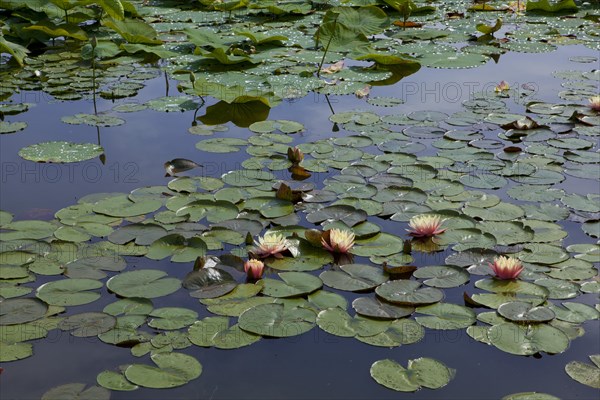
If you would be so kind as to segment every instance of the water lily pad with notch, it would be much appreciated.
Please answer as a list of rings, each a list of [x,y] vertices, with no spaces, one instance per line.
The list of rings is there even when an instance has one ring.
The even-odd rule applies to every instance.
[[[153,310],[148,316],[153,318],[148,322],[148,326],[158,329],[165,330],[175,330],[183,328],[192,324],[196,320],[198,316],[197,312],[189,309],[177,307],[164,307]]]
[[[501,221],[483,221],[477,224],[477,228],[484,232],[491,234],[495,237],[497,244],[502,245],[510,245],[529,242],[534,236],[534,230],[520,222],[514,221],[507,222]]]
[[[350,227],[366,220],[368,214],[362,210],[355,209],[354,207],[346,205],[339,205],[337,206],[328,206],[310,213],[306,217],[307,221],[314,224],[326,222],[341,221]]]
[[[430,329],[446,330],[461,329],[466,328],[476,322],[476,314],[469,308],[455,304],[445,303],[434,304],[417,308],[415,312],[426,315],[428,316],[418,316],[414,319],[421,325]]]
[[[479,305],[490,308],[496,309],[501,305],[508,302],[512,302],[516,301],[525,302],[529,304],[533,307],[541,305],[546,301],[546,297],[543,297],[526,294],[508,292],[506,293],[479,293],[471,295],[471,301]]]
[[[224,200],[219,200],[215,201],[208,199],[204,200],[202,199],[190,202],[176,210],[176,215],[181,216],[188,215],[189,221],[198,221],[206,218],[208,222],[218,223],[236,218],[239,212],[238,208],[231,202]]]
[[[407,280],[393,280],[385,283],[376,288],[377,295],[387,301],[396,304],[414,306],[428,305],[439,302],[443,299],[444,295],[442,291],[434,288],[422,288],[420,282]]]
[[[406,369],[395,361],[388,359],[376,361],[371,367],[370,372],[371,376],[377,383],[395,391],[408,392],[413,392],[423,387],[431,389],[438,389],[447,385],[453,378],[455,374],[455,370],[449,368],[439,361],[429,358],[419,358],[408,361],[408,366]]]
[[[282,272],[278,274],[282,281],[269,278],[262,279],[263,286],[262,293],[268,296],[279,298],[293,297],[311,293],[322,287],[323,283],[319,278],[304,272]]]
[[[122,195],[118,196],[110,197],[99,201],[94,204],[93,209],[94,212],[114,217],[132,217],[152,213],[162,207],[162,202],[158,200],[145,199],[135,202],[130,200],[127,195]]]
[[[290,201],[271,197],[253,197],[243,202],[240,206],[242,209],[257,210],[266,218],[276,218],[288,215],[294,212],[294,206]]]
[[[556,354],[564,352],[568,347],[570,342],[568,337],[560,330],[549,325],[544,324],[524,325],[519,325],[511,322],[507,322],[490,327],[487,334],[490,341],[497,348],[508,353],[518,355],[532,355],[542,351],[551,354]]]
[[[407,318],[404,318],[393,321],[384,332],[371,336],[356,336],[355,338],[361,342],[367,344],[380,347],[388,347],[388,348],[415,343],[423,339],[425,333],[425,329],[415,321]]]
[[[99,299],[102,295],[96,290],[103,287],[103,283],[96,280],[88,279],[67,279],[57,281],[49,282],[42,285],[37,289],[36,294],[38,298],[51,305],[62,306],[73,306],[87,304]]]
[[[139,388],[139,386],[135,385],[128,381],[122,373],[114,372],[116,371],[105,370],[98,374],[96,378],[97,383],[104,388],[111,390],[120,391],[131,391],[135,390]],[[129,366],[127,365],[120,368],[126,369]]]
[[[196,298],[216,298],[224,295],[234,290],[237,285],[237,283],[233,277],[227,272],[218,268],[202,268],[199,270],[190,272],[185,277],[181,285],[186,289],[190,290],[190,296]]]
[[[198,257],[202,257],[206,255],[207,249],[207,245],[200,237],[193,237],[186,240],[184,236],[177,234],[171,234],[154,241],[148,249],[147,257],[156,260],[161,260],[170,256],[172,262],[192,262]]]
[[[152,311],[153,307],[152,301],[146,298],[137,298],[133,297],[131,298],[127,298],[121,299],[107,305],[103,310],[103,312],[114,316],[131,315],[142,315],[146,316]]]
[[[55,387],[45,392],[40,399],[45,400],[71,400],[84,399],[86,398],[96,400],[110,400],[110,391],[102,387],[94,386],[88,387],[83,383],[71,383]]]
[[[2,351],[0,354],[0,362],[7,362],[20,360],[29,357],[33,355],[33,345],[28,343],[12,342],[4,342],[0,341],[0,346],[2,347]]]
[[[493,248],[496,244],[496,240],[492,234],[485,233],[478,229],[474,228],[462,228],[458,229],[452,229],[432,238],[433,243],[441,246],[454,245],[453,250],[458,251],[462,251],[470,249],[486,249]]]
[[[579,289],[579,285],[575,283],[566,281],[560,279],[546,278],[542,278],[534,281],[534,284],[544,287],[549,291],[548,298],[553,299],[568,299],[577,297],[580,294]]]
[[[428,266],[419,268],[412,274],[416,278],[422,278],[426,279],[423,283],[428,286],[440,288],[448,288],[460,286],[468,282],[470,278],[470,274],[462,268],[454,266],[448,265],[446,266]]]
[[[486,208],[473,207],[468,205],[464,207],[463,212],[468,216],[486,221],[509,221],[523,217],[525,213],[524,213],[523,209],[518,206],[506,202],[502,202],[494,206]]]
[[[301,239],[297,241],[298,245],[293,245],[293,250],[298,253],[294,258],[286,257],[267,262],[269,267],[277,270],[286,271],[311,271],[319,269],[332,262],[334,259],[331,253],[320,247],[316,247],[305,240]]]
[[[568,253],[560,246],[553,245],[542,243],[531,243],[523,246],[523,250],[516,256],[522,261],[530,263],[548,265],[556,264],[567,260],[569,257]]]
[[[316,322],[319,327],[330,334],[343,337],[366,336],[373,336],[385,331],[391,323],[390,321],[371,319],[359,315],[352,317],[344,310],[337,308],[332,308],[321,311],[318,315]]]
[[[258,133],[270,133],[278,130],[284,133],[295,133],[300,132],[304,130],[304,126],[300,123],[294,121],[284,120],[267,120],[263,121],[255,122],[248,127],[251,131]]]
[[[404,245],[403,238],[383,232],[366,239],[356,240],[355,245],[352,250],[352,254],[359,256],[369,257],[374,256],[389,256],[400,252]]]
[[[236,170],[225,173],[221,177],[222,181],[229,185],[237,187],[251,187],[260,186],[268,183],[269,187],[276,178],[272,173],[258,170]]]
[[[414,307],[397,305],[383,302],[377,298],[365,297],[360,297],[353,301],[352,306],[357,313],[367,317],[383,319],[393,319],[402,318],[410,315],[415,311]]]
[[[555,318],[555,313],[550,308],[542,306],[533,306],[527,302],[514,301],[512,302],[508,302],[503,304],[498,307],[497,312],[502,316],[510,321],[522,323],[535,323],[548,322]]]
[[[495,278],[489,278],[476,281],[474,287],[494,293],[502,294],[529,295],[545,298],[548,298],[549,292],[547,288],[528,282],[517,280],[502,280]]]
[[[116,244],[124,244],[133,241],[138,245],[150,245],[156,240],[166,235],[167,235],[167,230],[159,225],[149,223],[149,224],[136,223],[124,226],[111,233],[108,237],[109,241]]]
[[[262,304],[247,310],[240,315],[238,322],[241,329],[259,335],[271,337],[287,337],[299,335],[309,331],[313,328],[316,320],[316,315],[312,310],[301,308],[290,308],[286,307],[282,304]]]
[[[129,366],[125,371],[125,377],[131,382],[142,387],[153,388],[169,388],[181,386],[199,377],[202,371],[202,366],[195,358],[185,354],[177,353],[159,353],[151,356],[152,361],[157,365],[156,367],[140,364],[134,364]]]
[[[600,389],[600,354],[595,355],[588,356],[593,363],[593,365],[578,361],[570,361],[565,367],[566,373],[573,379],[582,384],[596,389]]]
[[[148,269],[149,270],[140,270],[124,272],[109,279],[106,284],[108,289],[120,296],[125,297],[154,298],[168,295],[177,291],[181,286],[179,279],[169,277],[165,271]]]
[[[348,264],[339,266],[339,269],[331,270],[322,272],[319,276],[325,285],[339,290],[352,291],[367,291],[372,289],[387,281],[389,279],[387,274],[381,268],[377,268],[361,264]]]
[[[0,325],[14,325],[21,324],[37,320],[44,317],[48,309],[48,305],[39,299],[31,298],[25,298],[21,299],[8,299],[0,302]]]
[[[550,309],[556,314],[556,318],[563,321],[573,323],[582,323],[589,320],[596,320],[600,318],[600,312],[588,305],[574,302],[564,302],[561,306],[550,304]]]
[[[71,335],[78,337],[93,337],[109,331],[115,327],[117,320],[114,316],[103,312],[87,312],[84,313],[72,315],[64,319],[58,324],[58,328],[64,331],[70,331]]]

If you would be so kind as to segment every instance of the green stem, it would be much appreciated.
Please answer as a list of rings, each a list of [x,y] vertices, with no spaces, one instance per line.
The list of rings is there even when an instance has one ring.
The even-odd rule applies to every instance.
[[[335,30],[337,22],[337,15],[336,17],[333,26],[333,32],[329,39],[322,58],[318,68],[317,75],[320,79],[320,73],[322,66],[323,65],[329,48],[332,40],[335,34]]]

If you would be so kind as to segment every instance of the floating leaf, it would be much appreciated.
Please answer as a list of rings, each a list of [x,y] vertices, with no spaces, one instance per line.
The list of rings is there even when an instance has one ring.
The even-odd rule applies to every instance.
[[[582,384],[589,386],[593,388],[600,389],[600,355],[591,355],[590,358],[595,365],[591,365],[587,363],[583,363],[578,361],[570,361],[565,367],[566,373],[573,379]]]
[[[69,163],[90,160],[103,154],[104,150],[101,146],[89,143],[74,143],[62,141],[57,141],[53,142],[45,142],[36,144],[23,148],[19,152],[19,156],[26,160],[39,162]]]
[[[360,264],[348,264],[340,266],[337,270],[324,271],[319,276],[325,285],[339,290],[354,291],[363,291],[372,289],[388,280],[388,276],[382,269]]]
[[[125,297],[155,298],[168,295],[178,290],[181,286],[181,282],[175,278],[168,278],[165,271],[151,270],[141,270],[125,272],[115,276],[107,281],[107,288],[120,296]]]
[[[300,308],[288,308],[281,304],[263,304],[249,309],[242,313],[239,318],[239,325],[243,330],[260,335],[275,337],[287,337],[299,335],[308,331],[313,328],[316,318],[315,313],[311,310]]]
[[[38,298],[51,305],[60,306],[73,306],[86,304],[97,300],[102,296],[99,292],[94,290],[103,288],[103,283],[92,279],[67,279],[57,281],[49,282],[42,285],[37,289],[36,294]]]
[[[370,372],[372,377],[380,384],[390,389],[405,392],[412,392],[424,387],[431,389],[438,389],[447,385],[454,376],[456,372],[438,361],[430,358],[419,358],[408,361],[408,366],[406,369],[396,362],[389,359],[376,361],[371,367]]]
[[[170,388],[184,385],[190,381],[199,377],[202,371],[202,366],[196,359],[188,355],[179,353],[159,353],[151,356],[152,361],[158,366],[156,367],[140,364],[134,364],[129,366],[125,371],[125,377],[131,382],[142,387],[153,388]]]
[[[385,300],[395,304],[417,306],[431,304],[441,301],[443,298],[443,292],[434,288],[421,288],[421,283],[415,281],[403,280],[396,280],[384,283],[376,289],[376,293]]]

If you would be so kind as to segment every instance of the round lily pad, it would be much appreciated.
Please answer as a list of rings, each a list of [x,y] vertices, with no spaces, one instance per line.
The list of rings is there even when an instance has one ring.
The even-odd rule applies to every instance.
[[[379,300],[379,299],[367,297],[356,298],[352,303],[352,306],[357,313],[368,317],[384,319],[393,319],[402,318],[410,315],[416,310],[411,306],[404,306],[386,303]]]
[[[88,312],[70,316],[66,318],[59,323],[58,328],[64,331],[70,331],[72,336],[81,337],[93,337],[106,332],[114,328],[118,320],[114,316],[101,312]]]
[[[554,319],[555,315],[553,311],[549,308],[541,306],[535,307],[527,302],[514,301],[500,305],[497,310],[499,314],[510,321],[528,323],[546,322]]]
[[[39,299],[31,298],[24,298],[22,299],[8,299],[0,302],[0,325],[13,325],[27,323],[44,317],[48,309],[48,305]]]
[[[381,268],[377,268],[361,264],[347,264],[339,267],[339,269],[326,271],[322,272],[319,276],[325,285],[339,290],[354,291],[364,291],[372,289],[387,281],[388,277],[386,273]]]
[[[468,282],[470,278],[470,274],[465,270],[459,267],[451,266],[428,266],[419,268],[412,274],[416,278],[427,278],[423,283],[428,286],[440,288],[448,288],[460,286]]]
[[[199,377],[202,371],[202,366],[195,358],[185,354],[177,353],[158,353],[151,356],[152,361],[156,364],[156,367],[140,364],[134,364],[129,366],[125,371],[125,377],[131,382],[142,387],[153,388],[170,388],[184,385],[190,381]]]
[[[110,391],[102,387],[94,386],[88,387],[83,383],[71,383],[52,388],[43,394],[41,398],[43,400],[75,400],[82,399],[105,400],[110,400]]]
[[[406,369],[395,361],[389,359],[376,361],[371,367],[370,371],[371,375],[376,382],[390,389],[405,392],[413,392],[423,387],[431,389],[438,389],[446,386],[455,375],[455,371],[447,367],[442,363],[436,360],[429,358],[420,358],[408,361],[408,366]]]
[[[19,156],[26,160],[39,162],[69,163],[90,160],[103,154],[104,150],[101,146],[89,143],[76,143],[61,141],[45,142],[32,145],[22,148],[19,152]]]
[[[590,358],[594,364],[594,365],[577,361],[570,361],[565,367],[566,373],[572,378],[578,382],[596,389],[600,389],[600,355],[592,355]]]
[[[115,276],[107,281],[107,288],[120,296],[125,297],[154,298],[168,295],[177,291],[181,286],[179,279],[167,277],[167,273],[162,270],[140,270],[125,272]]]
[[[266,295],[279,298],[292,297],[301,295],[311,293],[320,288],[323,283],[319,278],[304,272],[282,272],[278,274],[282,281],[268,278],[263,278],[263,293]]]
[[[476,314],[469,308],[455,304],[443,303],[438,303],[427,306],[417,308],[415,312],[426,315],[428,316],[417,316],[415,319],[418,323],[429,329],[438,329],[443,330],[462,329],[474,324],[476,320]]]
[[[98,300],[102,295],[96,290],[103,287],[103,283],[96,280],[88,279],[65,279],[46,283],[38,287],[36,294],[38,298],[51,305],[60,306],[73,306],[86,304]]]
[[[312,329],[316,320],[316,316],[314,312],[310,310],[302,308],[290,308],[286,307],[282,304],[262,304],[247,310],[240,315],[238,323],[243,330],[263,336],[280,337],[287,337],[299,335]]]
[[[522,326],[511,322],[507,322],[492,326],[488,331],[488,336],[492,344],[501,350],[511,354],[522,355],[532,355],[541,351],[553,354],[565,352],[569,345],[569,339],[563,332],[556,328],[545,324],[527,325]]]
[[[407,280],[397,280],[387,282],[376,288],[376,294],[385,300],[395,304],[416,306],[432,304],[441,301],[444,296],[442,291],[434,288],[422,288],[419,282]]]

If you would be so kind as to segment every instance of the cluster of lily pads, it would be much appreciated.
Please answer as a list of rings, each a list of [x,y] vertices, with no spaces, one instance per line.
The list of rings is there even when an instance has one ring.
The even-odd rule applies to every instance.
[[[410,19],[425,26],[409,30],[399,1],[317,2],[202,1],[202,10],[163,7],[160,0],[135,12],[154,28],[161,43],[149,43],[125,25],[114,23],[125,42],[99,27],[94,48],[66,43],[38,57],[23,57],[24,66],[14,80],[12,71],[0,74],[3,99],[20,90],[40,90],[64,102],[98,94],[106,99],[134,96],[159,69],[129,67],[153,54],[169,62],[163,68],[179,81],[184,95],[113,108],[115,112],[197,110],[206,95],[218,99],[190,130],[191,134],[216,136],[197,143],[200,152],[247,152],[242,167],[219,176],[176,176],[165,186],[142,187],[129,193],[94,194],[58,211],[52,221],[14,220],[10,212],[0,211],[0,362],[16,361],[34,355],[34,341],[56,329],[129,349],[135,358],[150,355],[153,365],[135,362],[97,373],[98,388],[79,384],[64,385],[46,392],[45,399],[91,395],[108,399],[110,390],[178,387],[200,377],[203,366],[193,357],[179,351],[194,346],[233,350],[267,338],[297,336],[315,328],[373,346],[396,347],[419,342],[427,330],[464,330],[475,340],[514,355],[559,354],[584,333],[583,323],[599,319],[600,305],[574,301],[579,295],[600,293],[597,268],[600,246],[592,241],[564,246],[566,220],[576,222],[589,238],[600,238],[599,193],[572,194],[559,187],[567,175],[597,186],[600,157],[597,151],[600,117],[587,101],[597,95],[600,72],[559,71],[554,75],[565,80],[560,105],[536,100],[534,91],[521,87],[517,96],[505,84],[490,92],[476,93],[454,114],[426,110],[407,113],[395,109],[403,100],[390,97],[370,97],[366,102],[387,112],[353,111],[332,114],[330,121],[347,134],[305,143],[293,136],[305,128],[300,122],[268,119],[269,109],[283,100],[303,97],[311,91],[333,95],[364,94],[365,85],[392,84],[423,65],[438,68],[476,67],[507,51],[544,52],[566,43],[598,48],[597,15],[566,0],[554,5],[542,0],[527,7],[562,7],[572,18],[517,13],[510,15],[495,2],[483,3],[484,14],[458,15],[474,7],[470,2],[445,2],[436,9],[412,7]],[[405,367],[390,359],[375,362],[369,371],[377,383],[399,392],[441,388],[451,381],[455,371],[436,360],[418,357]],[[21,149],[20,156],[31,161],[74,162],[102,155],[101,145],[49,142]],[[173,306],[155,308],[151,299],[172,295],[183,288],[214,316],[200,319],[197,310]],[[600,385],[598,355],[591,355],[592,364],[573,361],[564,370],[577,381],[597,389]],[[191,271],[181,280],[168,271],[148,268],[128,269],[137,257],[188,264]],[[64,123],[112,127],[126,122],[108,112],[64,117]],[[528,28],[509,32],[504,39],[489,37],[496,28],[477,27],[486,37],[477,41],[472,29],[502,15],[506,24]],[[106,289],[118,298],[101,310],[75,314],[67,307],[95,303]],[[473,293],[464,292],[464,305],[444,302],[445,292],[473,281]],[[231,121],[250,130],[248,139],[227,137],[225,123]],[[2,117],[28,111],[28,104],[2,104]],[[25,122],[0,121],[0,134],[26,129]],[[416,255],[444,255],[437,265],[416,266]],[[329,173],[324,182],[306,182],[311,173]],[[81,69],[90,59],[97,60],[97,72]],[[354,67],[337,64],[342,58],[359,61]],[[17,9],[30,7],[24,2],[11,1]],[[572,61],[593,62],[598,59],[581,57]],[[522,114],[508,112],[524,104]],[[50,35],[56,27],[36,30]]]

